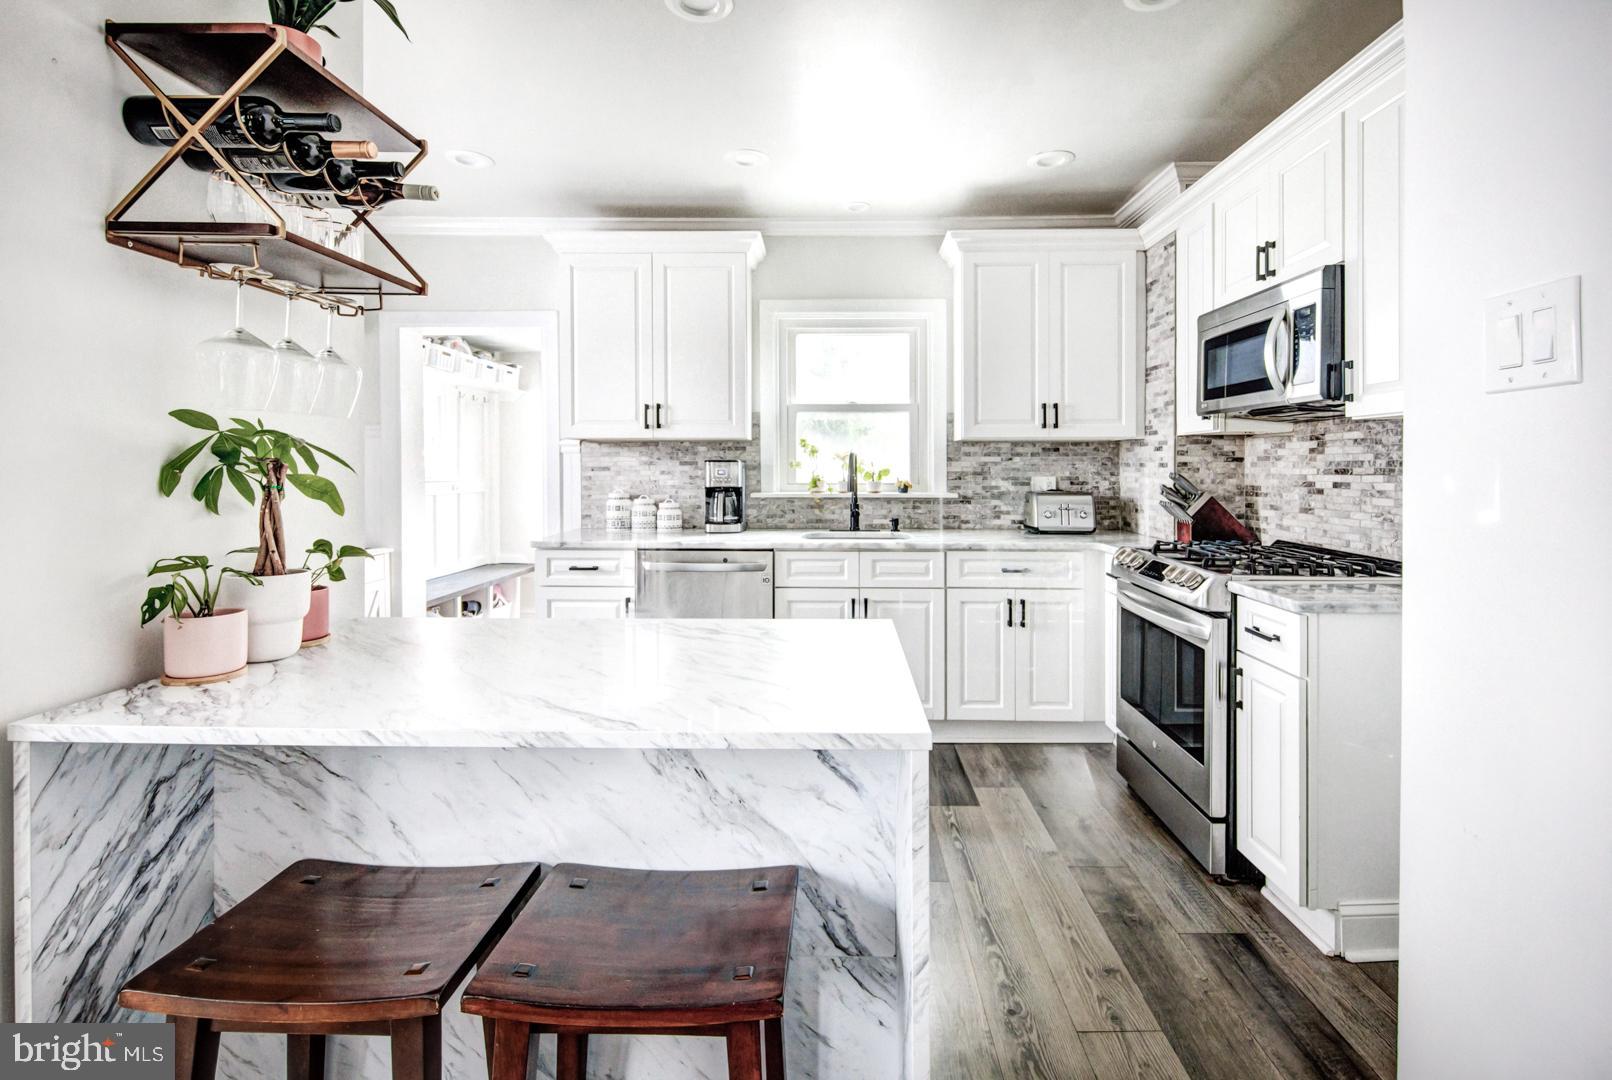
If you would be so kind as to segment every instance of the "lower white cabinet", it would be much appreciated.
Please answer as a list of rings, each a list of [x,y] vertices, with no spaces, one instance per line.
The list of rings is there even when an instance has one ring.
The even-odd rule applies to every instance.
[[[784,619],[886,619],[893,622],[927,718],[944,718],[945,697],[943,672],[946,664],[945,641],[944,589],[857,588],[779,588],[774,593],[774,617]]]
[[[1073,722],[1085,719],[1084,622],[1085,596],[1080,589],[951,589],[947,593],[946,640],[947,719],[975,721],[1026,720]]]
[[[774,617],[781,619],[848,619],[853,617],[854,609],[860,598],[860,590],[855,588],[780,588],[774,592]]]
[[[1290,899],[1303,898],[1303,853],[1305,793],[1305,681],[1244,653],[1238,659],[1235,711],[1236,848],[1266,875],[1268,885]]]
[[[616,619],[630,617],[633,598],[632,590],[627,588],[592,587],[538,589],[538,617],[552,619]]]

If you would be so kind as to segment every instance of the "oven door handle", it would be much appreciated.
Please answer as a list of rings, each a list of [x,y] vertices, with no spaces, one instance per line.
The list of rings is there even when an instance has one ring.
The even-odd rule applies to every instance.
[[[1122,587],[1116,591],[1116,598],[1120,607],[1151,623],[1205,646],[1211,643],[1213,622],[1205,615],[1201,621],[1173,611],[1162,602],[1150,598],[1143,594]]]
[[[1272,389],[1286,389],[1290,376],[1290,363],[1278,363],[1279,356],[1285,361],[1288,350],[1285,344],[1278,350],[1278,341],[1286,338],[1288,313],[1285,307],[1280,313],[1269,322],[1263,344],[1263,360],[1266,374]]]

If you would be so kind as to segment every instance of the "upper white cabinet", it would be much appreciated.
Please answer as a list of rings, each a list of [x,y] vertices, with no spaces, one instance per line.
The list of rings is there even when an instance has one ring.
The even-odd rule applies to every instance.
[[[1401,313],[1404,75],[1400,70],[1348,107],[1344,115],[1345,202],[1344,207],[1345,269],[1345,354],[1350,398],[1345,409],[1351,417],[1403,415],[1404,391],[1400,335]]]
[[[940,252],[954,270],[955,368],[955,437],[960,440],[1006,439],[1052,441],[1135,438],[1141,436],[1143,275],[1140,239],[1133,230],[979,230],[947,233]]]
[[[751,436],[750,272],[765,252],[760,235],[753,232],[563,232],[545,237],[566,263],[568,289],[560,320],[562,357],[560,379],[562,437],[585,439],[747,439]]]

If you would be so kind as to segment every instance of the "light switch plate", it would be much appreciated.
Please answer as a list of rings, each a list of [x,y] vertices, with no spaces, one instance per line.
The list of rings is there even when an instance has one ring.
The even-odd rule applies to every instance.
[[[1580,327],[1580,277],[1573,276],[1486,300],[1484,314],[1486,331],[1484,385],[1489,394],[1582,382]]]

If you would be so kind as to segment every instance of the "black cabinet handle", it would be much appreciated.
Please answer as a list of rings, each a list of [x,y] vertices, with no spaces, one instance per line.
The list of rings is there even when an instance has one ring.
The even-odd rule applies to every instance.
[[[1266,278],[1263,268],[1264,248],[1263,244],[1258,244],[1255,249],[1255,271],[1256,281],[1262,281]]]
[[[1282,640],[1279,634],[1269,634],[1254,626],[1248,626],[1245,631],[1251,636],[1272,643],[1278,643]]]
[[[1266,274],[1268,278],[1274,278],[1278,275],[1273,265],[1272,256],[1277,248],[1277,242],[1273,240],[1265,242],[1264,247],[1266,251],[1265,260],[1265,264]]]
[[[661,403],[655,403],[655,428],[658,429],[662,428],[662,409],[663,407]]]
[[[1047,420],[1047,407],[1046,403],[1042,403],[1040,406],[1041,417],[1040,424],[1041,429],[1046,429],[1048,425]]]
[[[1010,597],[1005,601],[1006,605],[1006,626],[1011,629],[1013,626],[1013,616],[1012,612],[1013,602]]]
[[[862,600],[862,610],[863,618],[869,618],[869,600],[865,596]]]
[[[1052,406],[1053,414],[1053,420],[1052,427],[1055,429],[1059,428],[1060,424],[1059,413],[1059,404],[1054,402]]]
[[[599,565],[569,565],[568,570],[573,572],[596,571],[600,569]]]
[[[629,596],[625,598],[625,612],[626,616],[630,617],[631,613],[632,597]]]
[[[650,406],[646,402],[643,406],[643,426],[645,430],[650,430],[649,412]]]
[[[1022,597],[1019,601],[1020,614],[1019,623],[1020,628],[1025,628],[1027,624],[1026,621],[1026,602]]]

